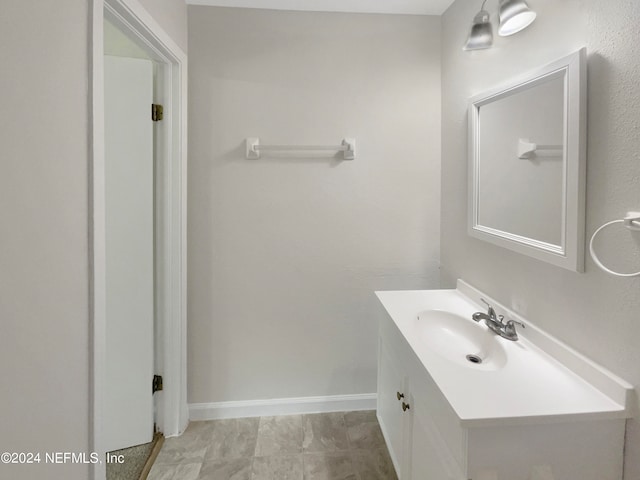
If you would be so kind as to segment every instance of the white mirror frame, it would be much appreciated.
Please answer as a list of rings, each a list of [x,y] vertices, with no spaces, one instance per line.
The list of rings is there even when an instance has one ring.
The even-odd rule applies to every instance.
[[[502,86],[472,97],[469,101],[468,122],[469,193],[468,198],[468,232],[471,236],[537,259],[577,272],[584,272],[586,147],[586,49],[583,48],[575,53],[525,75]],[[560,246],[478,224],[479,203],[479,185],[480,151],[479,133],[480,123],[480,107],[533,86],[547,77],[565,71],[564,80],[564,111],[565,115],[563,185],[563,228]]]

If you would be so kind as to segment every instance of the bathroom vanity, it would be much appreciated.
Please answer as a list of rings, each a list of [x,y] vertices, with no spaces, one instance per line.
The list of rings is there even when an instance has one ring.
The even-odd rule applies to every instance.
[[[381,303],[378,372],[378,418],[399,478],[407,480],[622,480],[625,418],[630,417],[633,390],[630,385],[503,307],[464,282],[459,281],[457,290],[375,292]],[[472,321],[473,313],[486,310],[481,298],[491,303],[497,313],[527,325],[518,330],[519,340],[513,341],[498,336],[481,323]]]

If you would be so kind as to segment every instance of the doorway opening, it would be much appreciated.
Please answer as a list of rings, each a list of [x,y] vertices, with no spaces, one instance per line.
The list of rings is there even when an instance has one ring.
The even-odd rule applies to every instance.
[[[90,207],[92,356],[91,449],[105,460],[105,452],[150,441],[155,431],[171,436],[179,435],[188,423],[186,395],[186,56],[136,0],[92,0],[92,146]],[[104,461],[91,466],[93,479],[103,480],[107,473]],[[152,104],[162,104],[164,112],[162,121],[151,123]],[[152,386],[157,389],[160,382],[163,389],[152,395]]]

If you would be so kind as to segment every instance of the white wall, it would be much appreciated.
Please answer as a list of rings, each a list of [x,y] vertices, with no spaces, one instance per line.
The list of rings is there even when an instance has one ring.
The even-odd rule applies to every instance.
[[[188,49],[187,16],[187,8],[185,0],[138,0],[142,5],[152,16],[165,31],[185,53]]]
[[[0,287],[0,413],[0,452],[89,452],[89,340],[88,187],[89,49],[90,35],[88,2],[84,0],[41,1],[37,0],[3,0],[0,10],[0,57],[3,61],[0,88],[3,93],[0,120]],[[89,474],[87,465],[50,465],[43,462],[38,465],[0,465],[0,478],[62,480],[86,480]],[[162,8],[150,4],[150,14],[163,17]],[[186,40],[186,22],[180,30]]]
[[[465,230],[467,195],[466,116],[467,98],[522,72],[545,64],[586,45],[589,56],[589,101],[587,205],[587,235],[607,220],[619,218],[629,209],[640,209],[638,190],[640,167],[638,148],[638,112],[640,108],[640,59],[634,49],[640,23],[640,3],[631,1],[607,2],[592,0],[530,0],[530,5],[539,13],[536,22],[520,34],[507,38],[496,37],[494,49],[470,53],[460,50],[478,5],[466,0],[457,0],[444,15],[442,47],[443,68],[442,257],[442,286],[453,286],[455,278],[462,278],[510,306],[519,313],[634,384],[640,387],[640,294],[640,279],[616,279],[602,272],[587,258],[585,274],[573,273],[469,237]],[[606,235],[600,248],[604,257],[614,265],[631,271],[640,269],[639,239],[622,230]],[[640,479],[640,423],[636,419],[628,423],[625,480]],[[625,266],[620,258],[625,251],[632,257]]]
[[[87,2],[79,0],[44,2],[36,0],[3,1],[0,16],[0,41],[2,108],[0,119],[1,170],[0,184],[0,377],[3,387],[0,396],[0,452],[86,451],[88,446],[89,368],[87,201],[88,103]],[[85,465],[0,465],[0,478],[87,479],[88,469]]]
[[[189,236],[189,403],[376,392],[377,325],[372,314],[375,289],[412,289],[438,286],[440,166],[440,17],[281,12],[193,6],[189,8],[190,82]],[[356,137],[358,152],[355,161],[343,162],[325,158],[245,160],[244,138],[258,135],[264,143],[334,144],[346,136]]]

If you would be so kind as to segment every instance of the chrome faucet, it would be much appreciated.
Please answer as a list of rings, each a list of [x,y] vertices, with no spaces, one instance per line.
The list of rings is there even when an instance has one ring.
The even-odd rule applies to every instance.
[[[513,320],[508,320],[505,324],[503,315],[497,315],[492,305],[481,297],[481,301],[487,305],[487,313],[477,312],[472,315],[472,319],[477,322],[484,320],[486,325],[495,333],[506,339],[514,341],[518,340],[518,336],[515,325],[519,325],[522,329],[526,326],[520,322]]]

